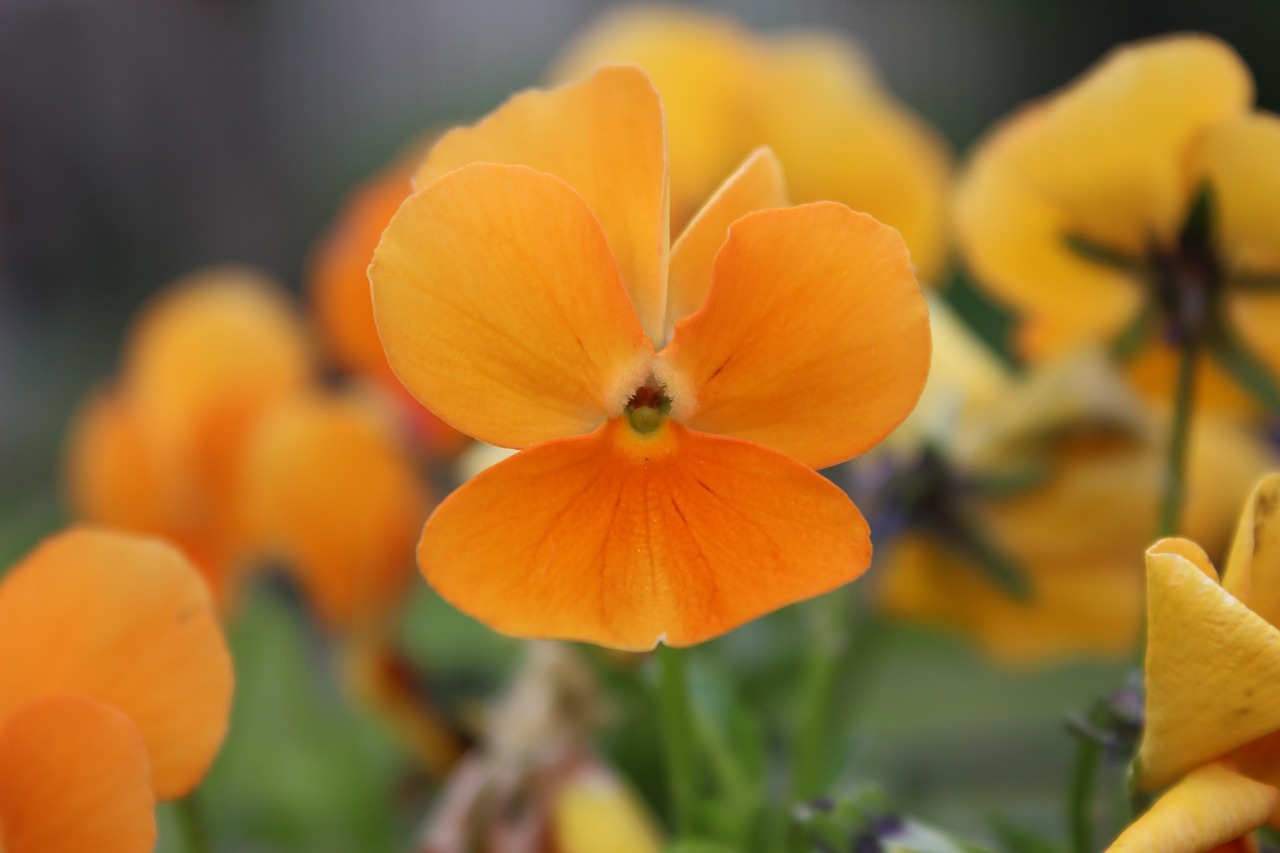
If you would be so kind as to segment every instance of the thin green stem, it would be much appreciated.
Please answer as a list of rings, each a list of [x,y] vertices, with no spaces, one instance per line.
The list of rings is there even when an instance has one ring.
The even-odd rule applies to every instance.
[[[685,652],[662,644],[658,651],[660,670],[659,703],[673,817],[677,839],[687,837],[694,829],[694,809],[698,795],[698,764],[695,752],[696,741],[693,716],[688,690]]]
[[[197,793],[194,791],[174,803],[174,811],[181,828],[185,850],[189,853],[211,853],[212,849],[202,808]]]
[[[832,731],[835,715],[834,707],[841,665],[848,642],[846,627],[851,612],[843,589],[829,594],[816,603],[819,611],[801,696],[799,726],[797,730],[792,785],[792,804],[822,794],[826,785],[825,765],[831,753]]]
[[[1158,519],[1157,537],[1175,536],[1179,531],[1181,513],[1185,497],[1187,459],[1195,389],[1196,366],[1200,348],[1198,341],[1190,340],[1183,347],[1179,366],[1164,484]]]
[[[1070,832],[1072,853],[1095,853],[1093,847],[1094,815],[1094,791],[1098,773],[1100,747],[1097,742],[1087,737],[1080,737],[1072,773],[1068,804],[1068,821]]]

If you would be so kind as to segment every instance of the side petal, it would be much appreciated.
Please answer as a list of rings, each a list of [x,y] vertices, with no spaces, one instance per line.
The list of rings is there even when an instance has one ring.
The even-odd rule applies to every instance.
[[[756,441],[817,468],[841,462],[873,446],[909,414],[920,395],[927,376],[931,348],[927,305],[913,276],[905,247],[896,231],[842,205],[828,202],[754,213],[736,221],[715,261],[712,286],[702,310],[678,323],[672,342],[660,353],[657,375],[668,386],[674,417],[697,430]]]
[[[1145,790],[1158,790],[1197,766],[1227,754],[1242,745],[1280,729],[1280,684],[1274,676],[1280,669],[1280,632],[1231,596],[1207,572],[1210,568],[1201,551],[1165,541],[1154,544],[1147,552],[1148,604],[1148,643],[1146,657],[1146,725],[1139,753],[1139,782]]]
[[[761,209],[783,207],[788,203],[781,164],[769,149],[762,148],[753,153],[723,184],[693,219],[672,248],[666,311],[665,340],[669,339],[675,324],[701,308],[711,285],[714,257],[725,241],[731,224],[742,216]]]
[[[246,468],[246,504],[252,530],[269,551],[280,555],[298,576],[324,621],[334,628],[347,628],[381,616],[402,596],[412,573],[414,546],[428,507],[424,485],[417,480],[414,461],[375,406],[356,399],[317,397],[301,399],[276,409],[255,434]]]
[[[8,651],[0,662],[0,715],[29,699],[52,692],[79,692],[125,714],[140,731],[150,758],[153,787],[159,799],[171,799],[185,794],[199,782],[220,746],[227,727],[233,678],[230,658],[203,582],[180,553],[160,541],[92,529],[73,529],[47,540],[15,567],[0,585],[0,646]]]
[[[651,348],[637,320],[601,227],[579,194],[557,177],[521,166],[474,164],[454,171],[408,199],[388,226],[369,270],[379,331],[393,368],[416,398],[456,428],[490,443],[517,447],[543,440],[588,432],[621,410],[646,375]]]
[[[428,520],[419,549],[419,565],[428,581],[449,602],[501,632],[520,636],[577,639],[624,649],[651,649],[659,640],[678,647],[703,642],[784,605],[831,590],[861,575],[871,558],[867,524],[846,496],[829,481],[782,455],[752,443],[701,434],[669,420],[649,436],[636,435],[624,421],[613,420],[591,435],[536,445],[484,471],[449,497]]]
[[[119,712],[80,696],[62,694],[41,698],[18,707],[0,724],[0,847],[8,853],[82,853],[90,850],[105,853],[145,853],[154,847],[156,831],[147,752],[136,728]]]
[[[1108,853],[1148,853],[1155,850],[1164,853],[1198,853],[1217,849],[1245,836],[1264,825],[1280,805],[1280,790],[1245,777],[1223,763],[1212,763],[1192,771],[1167,792],[1108,848]]]
[[[603,227],[645,331],[656,341],[662,333],[669,235],[666,148],[661,100],[649,77],[635,66],[603,66],[585,80],[546,90],[533,89],[517,94],[476,125],[453,130],[442,137],[414,177],[417,188],[424,188],[443,174],[472,162],[485,162],[523,165],[559,177],[580,193]]]
[[[1222,585],[1227,591],[1261,617],[1273,625],[1280,625],[1280,473],[1271,473],[1258,482],[1244,507],[1222,577]]]

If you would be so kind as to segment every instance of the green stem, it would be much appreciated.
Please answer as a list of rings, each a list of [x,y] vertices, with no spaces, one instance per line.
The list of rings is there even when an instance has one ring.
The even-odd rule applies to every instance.
[[[819,613],[804,685],[802,689],[793,778],[792,803],[809,799],[823,793],[825,785],[825,764],[830,755],[832,726],[834,719],[834,703],[844,643],[840,623],[848,615],[842,591],[835,591],[817,602]]]
[[[174,810],[182,831],[185,850],[189,853],[211,853],[212,847],[209,838],[202,808],[196,792],[194,791],[174,803]]]
[[[1073,769],[1068,804],[1068,820],[1070,832],[1072,853],[1096,853],[1093,849],[1094,812],[1094,790],[1097,777],[1100,747],[1097,742],[1087,737],[1080,737]]]
[[[1187,459],[1195,389],[1196,363],[1200,348],[1197,341],[1191,340],[1184,345],[1179,366],[1163,492],[1158,519],[1157,537],[1176,536],[1180,527],[1180,518],[1185,496]]]
[[[662,645],[658,650],[660,669],[660,711],[672,809],[677,838],[687,837],[694,828],[693,813],[698,793],[698,765],[694,751],[696,743],[693,716],[688,692],[685,651]]]

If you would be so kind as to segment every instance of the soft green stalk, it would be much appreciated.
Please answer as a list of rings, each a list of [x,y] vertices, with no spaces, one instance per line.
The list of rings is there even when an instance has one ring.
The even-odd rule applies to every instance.
[[[686,666],[686,652],[662,644],[658,650],[660,669],[659,699],[663,738],[674,824],[677,840],[688,836],[694,829],[694,812],[698,795],[698,762],[695,754],[696,742],[693,715],[689,697]]]

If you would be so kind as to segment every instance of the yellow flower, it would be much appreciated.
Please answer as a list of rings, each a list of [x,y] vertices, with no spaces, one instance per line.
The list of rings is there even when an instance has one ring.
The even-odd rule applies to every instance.
[[[1126,388],[1100,355],[1083,355],[1043,367],[1021,382],[1000,374],[996,366],[972,353],[974,342],[952,332],[935,335],[936,363],[975,367],[951,388],[973,387],[974,397],[949,401],[927,388],[924,402],[947,409],[949,416],[938,416],[923,463],[906,473],[927,488],[914,494],[903,534],[882,547],[881,604],[895,617],[945,626],[972,637],[992,658],[1008,663],[1027,664],[1078,654],[1122,655],[1136,642],[1141,604],[1141,569],[1134,557],[1155,527],[1158,492],[1164,465],[1165,427]],[[1276,462],[1262,443],[1235,424],[1203,417],[1192,434],[1187,529],[1212,546],[1223,546],[1241,496],[1260,473]],[[934,329],[953,327],[934,310]]]
[[[1239,407],[1245,402],[1237,382],[1269,399],[1276,396],[1273,376],[1280,367],[1280,292],[1280,118],[1252,109],[1253,84],[1247,68],[1228,46],[1206,35],[1176,35],[1145,41],[1114,51],[1069,88],[1013,114],[977,147],[956,194],[955,212],[958,243],[979,280],[1020,315],[1019,345],[1032,358],[1069,349],[1082,341],[1109,342],[1134,359],[1133,372],[1141,385],[1167,396],[1174,366],[1172,347],[1207,346],[1215,358],[1199,359],[1199,385],[1203,402]]]
[[[797,31],[767,37],[756,35],[731,18],[689,9],[639,5],[607,13],[565,50],[550,74],[555,81],[578,79],[603,62],[637,63],[649,73],[662,96],[670,145],[671,215],[673,227],[681,229],[715,189],[757,146],[769,145],[783,165],[792,199],[798,203],[830,199],[869,213],[903,233],[919,276],[928,283],[941,274],[945,259],[945,202],[952,155],[938,135],[885,91],[871,67],[849,42],[825,33]]]
[[[1146,721],[1135,769],[1137,784],[1146,791],[1173,787],[1110,848],[1115,853],[1154,850],[1182,853],[1207,850],[1234,841],[1280,815],[1280,652],[1280,474],[1270,474],[1259,483],[1242,516],[1221,579],[1202,549],[1186,539],[1164,539],[1147,549],[1148,645],[1146,656]]]

